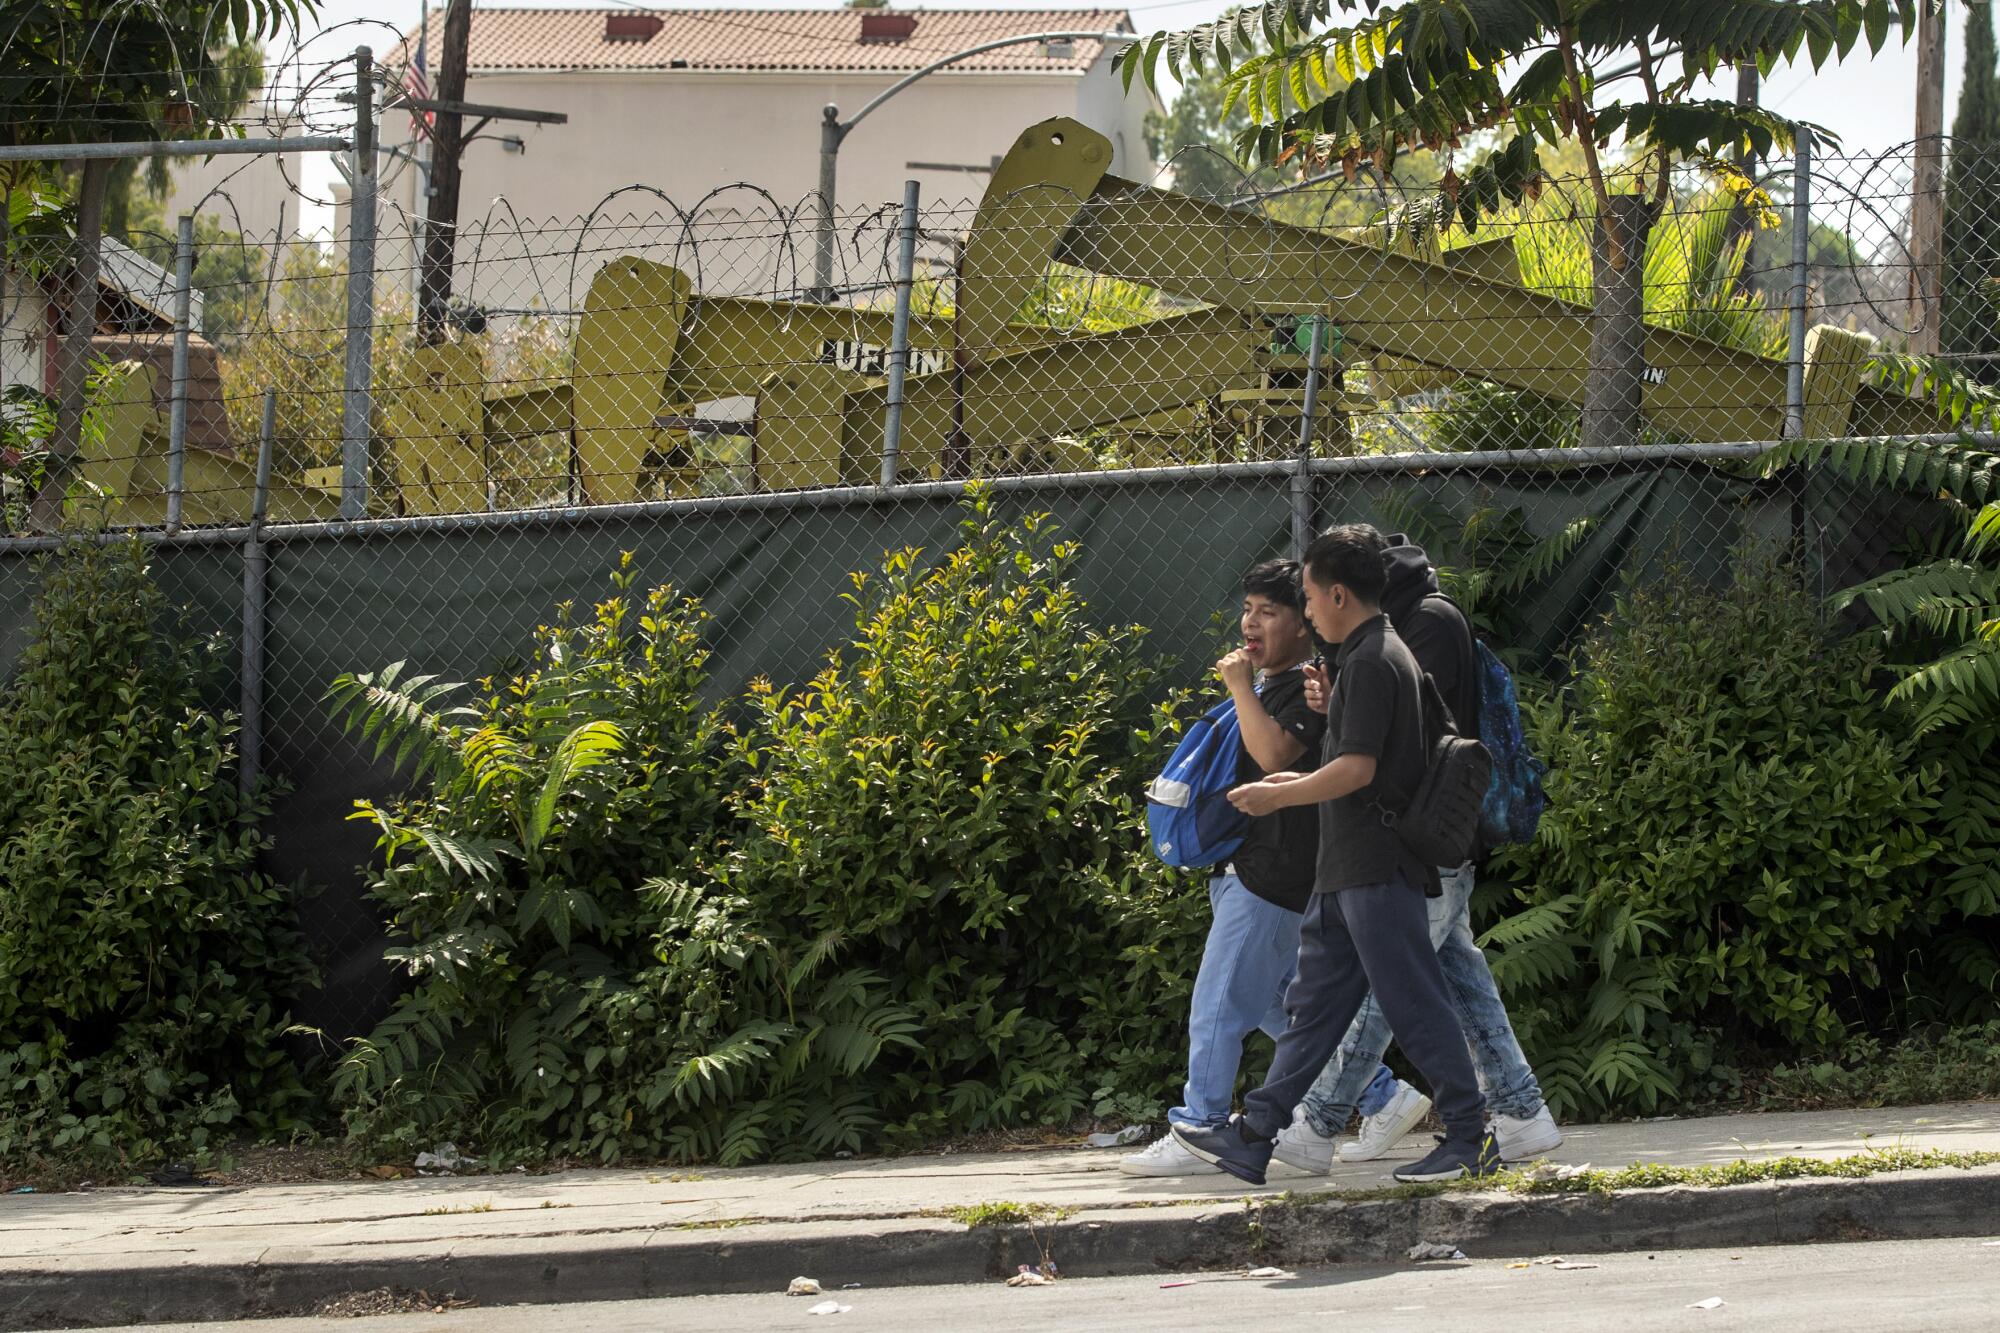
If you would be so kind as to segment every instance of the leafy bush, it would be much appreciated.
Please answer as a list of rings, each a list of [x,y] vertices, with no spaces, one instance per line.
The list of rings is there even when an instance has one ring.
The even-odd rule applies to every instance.
[[[1455,384],[1442,403],[1423,414],[1430,447],[1445,452],[1515,451],[1569,448],[1578,444],[1581,418],[1579,408],[1560,399],[1474,379]]]
[[[50,562],[19,673],[0,695],[0,1153],[141,1160],[165,1148],[202,1148],[219,1132],[287,1128],[303,1090],[280,1043],[284,998],[311,979],[286,890],[254,870],[263,803],[239,794],[230,715],[203,710],[197,702],[218,684],[220,642],[188,643],[165,631],[166,604],[136,545],[73,547]]]
[[[1991,761],[2000,741],[2000,455],[1965,442],[1866,440],[1849,442],[1795,442],[1772,452],[1766,466],[1813,463],[1865,485],[1890,487],[1924,498],[1935,524],[1928,549],[1915,550],[1901,567],[1834,594],[1829,605],[1837,612],[1867,611],[1895,680],[1886,702],[1914,725],[1943,771],[1937,832],[1946,846],[1935,872],[1939,887],[1928,903],[1927,935],[1914,942],[1913,976],[1898,1004],[1901,1022],[1977,1022],[2000,1011],[2000,778]],[[1944,362],[1878,353],[1878,368],[1905,392],[1926,397],[1945,415],[1990,427],[2000,415],[2000,398]]]
[[[2000,1020],[1980,1025],[1934,1031],[1921,1031],[1893,1045],[1868,1036],[1858,1036],[1825,1060],[1777,1066],[1759,1079],[1754,1094],[1764,1105],[1794,1109],[1814,1109],[1839,1106],[1913,1105],[2000,1097]]]
[[[332,693],[339,711],[364,738],[430,784],[429,791],[383,805],[360,802],[356,816],[377,823],[383,862],[371,882],[402,942],[388,954],[415,982],[369,1039],[355,1042],[336,1072],[335,1089],[359,1130],[411,1141],[438,1127],[506,1149],[552,1147],[610,1155],[630,1139],[645,1143],[654,1127],[628,1096],[605,1093],[643,1063],[678,1016],[637,989],[634,978],[652,962],[658,916],[641,887],[649,876],[690,864],[716,833],[727,727],[701,699],[708,653],[699,641],[706,613],[660,586],[634,605],[630,556],[614,576],[614,593],[580,624],[565,605],[554,624],[539,630],[536,665],[501,684],[486,681],[471,704],[451,704],[464,688],[390,670],[338,680]]]
[[[1811,1053],[1834,1047],[1855,1015],[1852,997],[1883,985],[1885,950],[1930,914],[1939,768],[1925,763],[1910,729],[1881,711],[1870,688],[1880,657],[1866,642],[1827,643],[1814,604],[1790,569],[1746,554],[1729,587],[1711,590],[1672,570],[1657,584],[1629,592],[1581,649],[1576,678],[1533,720],[1532,739],[1551,765],[1550,804],[1535,844],[1503,853],[1495,867],[1514,878],[1522,910],[1487,933],[1500,950],[1494,965],[1524,1043],[1559,1114],[1625,1112],[1727,1092],[1735,1056],[1760,1046]]]
[[[674,974],[722,902],[756,949],[734,988],[715,987],[713,1033],[727,1038],[705,1055],[715,1077],[680,1081],[676,1152],[734,1160],[797,1156],[1073,1117],[1088,1110],[1113,1038],[1179,1051],[1178,1010],[1133,987],[1118,950],[1144,912],[1140,792],[1159,737],[1151,702],[1159,678],[1138,654],[1139,631],[1104,631],[1063,576],[1076,547],[1053,539],[1043,518],[1003,527],[981,503],[966,522],[963,546],[927,571],[914,550],[893,553],[879,579],[855,575],[856,635],[852,646],[796,695],[760,683],[740,760],[755,774],[739,805],[747,829],[707,882],[663,884],[665,983],[678,995],[693,989]],[[1198,936],[1197,919],[1181,912],[1173,927]]]
[[[929,568],[917,550],[892,552],[879,576],[854,575],[855,639],[800,691],[754,684],[740,735],[701,709],[700,611],[656,589],[630,635],[626,574],[590,629],[546,631],[542,665],[465,710],[446,706],[454,690],[423,678],[344,679],[335,693],[378,746],[436,774],[431,794],[363,812],[381,825],[386,865],[377,878],[417,986],[343,1064],[338,1081],[362,1131],[411,1139],[442,1128],[501,1152],[570,1151],[738,1162],[804,1158],[957,1132],[1112,1114],[1157,1114],[1181,1055],[1180,1019],[1200,942],[1200,891],[1145,855],[1142,789],[1172,714],[1151,704],[1161,682],[1139,655],[1139,632],[1097,628],[1063,574],[1075,551],[1038,518],[1007,526],[976,503],[960,547]]]

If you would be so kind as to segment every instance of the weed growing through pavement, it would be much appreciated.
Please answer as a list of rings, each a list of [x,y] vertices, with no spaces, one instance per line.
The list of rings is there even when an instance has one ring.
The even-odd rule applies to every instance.
[[[1357,1191],[1336,1189],[1281,1195],[1275,1203],[1299,1206],[1338,1201],[1343,1203],[1431,1197],[1448,1192],[1499,1191],[1527,1195],[1615,1194],[1624,1191],[1684,1186],[1714,1188],[1792,1179],[1821,1178],[1860,1179],[1891,1172],[2000,1165],[2000,1151],[1963,1152],[1891,1148],[1828,1159],[1792,1156],[1758,1161],[1741,1160],[1723,1164],[1693,1167],[1643,1163],[1607,1170],[1586,1170],[1560,1176],[1541,1175],[1533,1168],[1507,1171],[1485,1178]]]

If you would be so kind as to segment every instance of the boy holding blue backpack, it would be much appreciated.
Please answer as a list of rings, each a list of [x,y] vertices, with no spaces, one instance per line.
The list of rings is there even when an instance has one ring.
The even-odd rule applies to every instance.
[[[1229,822],[1217,836],[1194,830],[1194,812],[1188,811],[1188,836],[1201,840],[1242,837],[1209,885],[1213,918],[1192,995],[1188,1076],[1181,1104],[1168,1113],[1170,1124],[1191,1128],[1223,1125],[1229,1118],[1244,1040],[1258,1028],[1277,1038],[1288,1025],[1282,1002],[1298,951],[1300,917],[1312,893],[1318,838],[1316,809],[1303,805],[1246,821],[1218,798],[1220,816]],[[1313,651],[1297,563],[1271,560],[1253,567],[1242,580],[1242,645],[1216,664],[1233,706],[1211,714],[1217,737],[1238,734],[1231,784],[1253,783],[1318,753],[1326,719],[1307,703],[1303,666]],[[1143,1177],[1214,1173],[1220,1169],[1184,1150],[1170,1134],[1120,1162],[1122,1172]],[[1156,835],[1156,850],[1173,864],[1204,864],[1202,848],[1176,847]],[[1153,795],[1175,785],[1164,774]]]

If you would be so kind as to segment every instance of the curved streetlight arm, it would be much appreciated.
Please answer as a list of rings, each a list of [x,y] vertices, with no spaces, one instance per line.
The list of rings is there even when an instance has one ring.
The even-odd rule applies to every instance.
[[[1041,42],[1092,40],[1107,44],[1138,42],[1140,34],[1078,30],[1031,33],[996,39],[953,53],[907,75],[869,101],[849,119],[841,121],[838,105],[827,104],[822,111],[818,223],[815,247],[813,287],[808,294],[811,300],[830,303],[837,297],[832,285],[834,241],[833,228],[839,150],[847,134],[873,111],[921,79],[971,57],[1004,47]]]
[[[1017,35],[986,42],[951,54],[906,76],[867,103],[849,119],[838,124],[843,136],[877,108],[912,84],[946,67],[986,52],[1011,46],[1042,42],[1095,40],[1108,44],[1114,42],[1134,43],[1141,39],[1138,33],[1111,33],[1096,31],[1058,31]]]

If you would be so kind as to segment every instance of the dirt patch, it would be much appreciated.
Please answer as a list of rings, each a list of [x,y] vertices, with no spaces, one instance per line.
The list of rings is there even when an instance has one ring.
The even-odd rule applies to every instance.
[[[476,1301],[451,1295],[434,1295],[426,1291],[387,1287],[341,1294],[326,1298],[299,1313],[307,1316],[326,1318],[354,1318],[413,1313],[442,1313],[476,1306]]]

